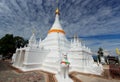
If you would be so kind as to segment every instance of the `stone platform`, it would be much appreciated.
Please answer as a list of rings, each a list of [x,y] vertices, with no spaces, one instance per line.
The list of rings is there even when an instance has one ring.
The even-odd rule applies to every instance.
[[[9,63],[10,61],[8,60],[6,61],[0,61],[0,82],[57,82],[57,81],[54,74],[51,73],[38,70],[26,72],[23,72],[19,70],[12,67],[11,68],[11,64]],[[99,82],[97,81],[102,82],[120,82],[120,78],[119,74],[118,76],[113,78],[111,75],[110,71],[108,70],[110,69],[108,65],[104,65],[103,68],[104,66],[104,74],[103,72],[102,76],[95,75],[89,74],[80,73],[76,72],[70,73],[70,75],[69,75],[74,81],[75,82]]]

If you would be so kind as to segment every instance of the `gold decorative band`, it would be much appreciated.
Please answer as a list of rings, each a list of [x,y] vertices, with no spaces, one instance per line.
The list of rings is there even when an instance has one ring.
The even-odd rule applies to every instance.
[[[64,30],[54,29],[51,30],[50,31],[49,29],[48,34],[53,32],[57,32],[65,34]]]

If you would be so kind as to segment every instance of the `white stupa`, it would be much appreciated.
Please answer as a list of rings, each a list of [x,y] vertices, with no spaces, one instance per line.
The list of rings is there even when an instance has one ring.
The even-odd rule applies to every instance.
[[[43,40],[40,39],[39,44],[36,40],[34,32],[29,41],[29,42],[28,46],[23,48],[17,49],[16,48],[16,52],[13,56],[13,66],[18,68],[21,70],[25,71],[34,70],[38,69],[50,72],[56,74],[56,76],[59,80],[59,74],[61,71],[61,62],[63,58],[63,55],[67,55],[67,59],[70,63],[69,68],[69,72],[75,71],[80,72],[93,74],[100,75],[103,71],[103,70],[102,66],[97,64],[94,62],[91,54],[92,54],[91,50],[87,47],[82,45],[81,41],[76,37],[74,37],[74,39],[70,41],[68,41],[65,35],[65,31],[63,30],[61,25],[59,21],[59,17],[60,13],[58,8],[57,8],[55,13],[56,15],[54,23],[51,28],[48,32],[48,33],[47,37]]]

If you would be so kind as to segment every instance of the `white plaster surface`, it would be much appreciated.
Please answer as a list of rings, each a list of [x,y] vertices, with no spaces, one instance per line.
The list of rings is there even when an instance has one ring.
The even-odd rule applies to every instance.
[[[27,47],[17,49],[15,54],[14,54],[12,58],[13,66],[14,66],[20,69],[25,71],[34,70],[38,69],[46,71],[51,72],[56,74],[56,78],[57,78],[59,82],[74,82],[68,77],[64,78],[64,77],[60,75],[61,71],[60,72],[61,67],[60,62],[62,61],[63,55],[67,55],[67,58],[70,63],[70,67],[69,72],[76,71],[85,73],[89,73],[93,74],[100,75],[103,71],[102,65],[98,65],[95,63],[94,62],[91,53],[92,55],[91,49],[83,45],[82,44],[80,40],[76,37],[74,37],[74,39],[70,41],[68,41],[65,35],[65,34],[58,32],[51,32],[50,34],[49,32],[45,39],[41,40],[37,42],[34,32],[33,34],[30,38],[29,43]],[[57,13],[55,20],[55,21],[51,29],[54,29],[63,30],[60,24],[59,20],[59,16]]]

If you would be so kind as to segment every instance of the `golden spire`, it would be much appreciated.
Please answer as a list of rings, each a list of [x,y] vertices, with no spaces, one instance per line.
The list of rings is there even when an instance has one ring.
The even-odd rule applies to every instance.
[[[58,8],[57,8],[55,12],[55,14],[58,14],[59,16],[60,12]]]

